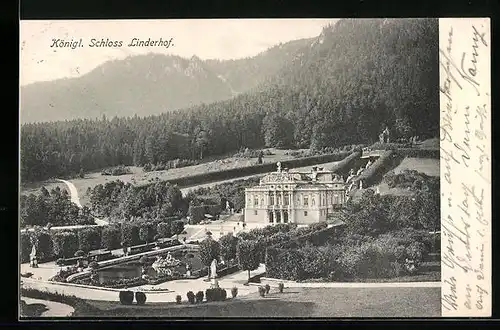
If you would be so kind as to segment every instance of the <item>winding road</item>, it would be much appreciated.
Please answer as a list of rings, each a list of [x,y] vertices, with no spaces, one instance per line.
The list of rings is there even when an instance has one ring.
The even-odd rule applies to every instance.
[[[82,208],[78,194],[78,192],[74,184],[66,180],[58,179],[57,180],[66,184],[70,192],[71,200],[74,203],[80,208]],[[94,217],[95,221],[96,224],[100,226],[105,226],[109,224],[108,222]]]

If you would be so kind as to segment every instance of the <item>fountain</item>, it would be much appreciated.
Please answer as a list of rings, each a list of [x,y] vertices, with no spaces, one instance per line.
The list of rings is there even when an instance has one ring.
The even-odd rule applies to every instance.
[[[172,275],[172,271],[171,268],[181,265],[181,261],[172,257],[172,256],[169,251],[166,257],[167,258],[163,258],[159,256],[158,256],[156,261],[152,264],[152,268],[159,274],[166,275]]]

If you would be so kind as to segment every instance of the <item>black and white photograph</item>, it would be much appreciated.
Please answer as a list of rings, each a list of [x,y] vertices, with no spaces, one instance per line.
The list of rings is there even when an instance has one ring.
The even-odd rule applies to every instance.
[[[480,100],[485,63],[489,60],[489,24],[467,22],[444,29],[439,18],[336,19],[206,19],[65,21],[29,20],[20,21],[19,316],[21,320],[94,318],[98,319],[157,318],[358,318],[363,317],[422,318],[487,312],[491,288],[489,252],[490,193],[474,183],[489,184],[490,154],[489,103]]]

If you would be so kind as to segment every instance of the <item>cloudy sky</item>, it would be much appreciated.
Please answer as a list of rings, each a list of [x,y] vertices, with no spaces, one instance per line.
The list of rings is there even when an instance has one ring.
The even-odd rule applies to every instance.
[[[331,19],[300,19],[208,20],[204,20],[134,20],[54,21],[22,21],[20,29],[21,54],[20,67],[21,84],[24,85],[39,81],[45,81],[68,77],[74,77],[88,72],[108,60],[121,59],[134,55],[145,54],[151,52],[189,57],[195,55],[203,59],[215,58],[224,59],[236,59],[255,55],[278,43],[298,39],[318,36],[324,26],[335,21]],[[163,40],[173,39],[173,47],[127,47],[133,38]],[[77,40],[82,39],[83,46],[75,49],[65,48],[52,48],[52,39]],[[123,41],[123,46],[119,48],[99,47],[89,47],[92,38]]]

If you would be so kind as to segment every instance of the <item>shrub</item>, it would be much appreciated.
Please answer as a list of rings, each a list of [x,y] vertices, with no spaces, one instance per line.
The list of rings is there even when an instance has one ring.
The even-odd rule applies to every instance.
[[[137,224],[133,223],[123,223],[121,227],[121,242],[126,246],[132,246],[140,244],[139,232],[139,228]]]
[[[284,285],[281,281],[278,285],[279,292],[282,293],[283,293],[284,287]]]
[[[151,223],[145,222],[140,225],[139,230],[139,238],[142,243],[148,243],[154,241],[155,232],[155,228],[153,227]]]
[[[268,294],[269,294],[270,290],[270,286],[271,285],[267,284],[265,286],[265,293]]]
[[[90,269],[94,269],[94,270],[99,268],[99,264],[95,261],[91,261],[93,262],[90,262],[88,266]]]
[[[75,252],[74,256],[77,257],[83,257],[85,254],[85,252],[81,250],[79,250]]]
[[[144,305],[146,301],[146,294],[142,292],[136,292],[135,295],[135,297],[137,305]]]
[[[261,297],[264,297],[266,292],[266,290],[263,286],[259,286],[258,288],[259,294]]]
[[[179,295],[177,295],[176,298],[176,302],[177,304],[181,304],[182,300],[182,297]]]
[[[194,304],[195,302],[195,294],[191,291],[190,290],[187,294],[187,298],[189,303]]]
[[[133,303],[134,297],[134,293],[131,291],[120,291],[119,294],[120,303],[124,305],[130,305]]]
[[[238,293],[238,289],[237,287],[233,287],[231,290],[232,299],[233,298],[235,298],[236,297]]]
[[[204,292],[202,291],[198,291],[196,294],[196,302],[199,303],[203,302],[204,296]]]

